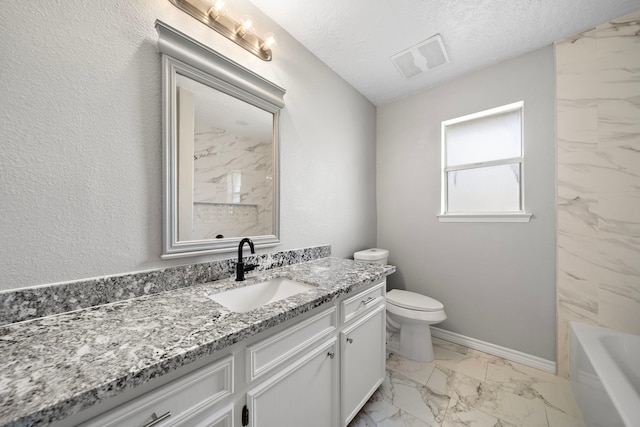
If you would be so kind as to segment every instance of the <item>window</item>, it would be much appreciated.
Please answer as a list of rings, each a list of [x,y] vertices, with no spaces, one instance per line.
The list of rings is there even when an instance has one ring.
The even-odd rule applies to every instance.
[[[480,221],[495,222],[528,221],[531,215],[524,212],[523,182],[523,140],[522,136],[523,110],[523,101],[442,122],[442,211],[438,218],[442,221]]]

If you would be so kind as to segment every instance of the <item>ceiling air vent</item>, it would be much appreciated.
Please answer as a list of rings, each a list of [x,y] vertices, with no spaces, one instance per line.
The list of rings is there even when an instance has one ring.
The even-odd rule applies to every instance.
[[[436,34],[430,38],[414,46],[400,52],[394,55],[390,58],[404,78],[409,79],[440,66],[449,63],[449,58],[445,50],[440,34]]]

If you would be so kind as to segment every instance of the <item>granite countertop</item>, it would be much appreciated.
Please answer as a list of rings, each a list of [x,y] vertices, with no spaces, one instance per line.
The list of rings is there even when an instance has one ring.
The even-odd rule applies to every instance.
[[[395,271],[395,267],[370,264],[335,258],[324,258],[248,275],[246,282],[236,282],[231,278],[28,321],[0,327],[0,352],[2,359],[0,370],[0,426],[30,426],[43,425],[60,420],[118,394],[234,344],[363,286],[379,280]],[[313,285],[314,289],[245,313],[234,313],[208,298],[208,294],[248,285],[277,277],[283,277]]]

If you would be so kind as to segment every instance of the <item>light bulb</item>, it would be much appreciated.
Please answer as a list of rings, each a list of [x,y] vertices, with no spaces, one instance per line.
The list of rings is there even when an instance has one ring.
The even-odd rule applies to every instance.
[[[264,42],[260,45],[260,49],[264,51],[268,51],[269,50],[273,47],[277,46],[277,42],[276,38],[274,34],[269,32],[265,34]]]
[[[251,29],[253,24],[252,19],[249,15],[244,15],[242,19],[241,24],[237,29],[237,33],[240,37],[244,37]]]
[[[212,19],[217,20],[220,16],[224,14],[224,8],[225,4],[224,1],[220,0],[216,0],[212,5],[207,12],[207,13]]]

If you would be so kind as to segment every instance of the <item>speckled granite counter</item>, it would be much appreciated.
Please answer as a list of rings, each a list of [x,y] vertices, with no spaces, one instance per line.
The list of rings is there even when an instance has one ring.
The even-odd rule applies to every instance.
[[[368,284],[379,280],[395,271],[394,266],[381,266],[334,258],[323,258],[318,260],[265,271],[248,276],[244,283],[228,279],[165,292],[0,327],[0,352],[2,359],[0,370],[0,426],[27,426],[44,425],[67,417],[104,400],[229,346]],[[247,285],[276,277],[283,277],[314,285],[314,289],[246,313],[233,313],[208,298],[207,294]]]

